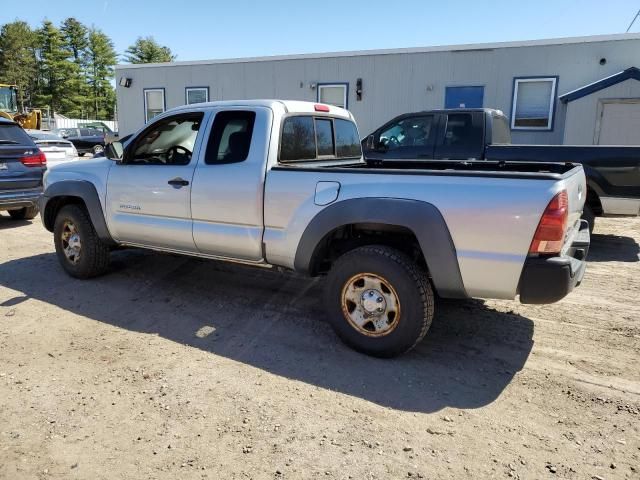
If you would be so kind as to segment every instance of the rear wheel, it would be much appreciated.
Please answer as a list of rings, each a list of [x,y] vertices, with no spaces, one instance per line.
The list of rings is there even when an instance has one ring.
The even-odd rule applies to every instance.
[[[12,219],[17,220],[28,220],[32,219],[36,217],[38,213],[38,208],[34,206],[30,207],[25,207],[18,209],[9,210],[8,212]]]
[[[392,357],[411,350],[425,335],[432,321],[434,310],[434,295],[426,273],[402,252],[385,246],[364,246],[346,253],[337,260],[328,275],[326,291],[326,303],[329,315],[329,321],[340,338],[351,347],[361,352],[378,357]]]
[[[63,268],[70,276],[78,278],[89,278],[105,273],[109,267],[110,257],[110,249],[98,236],[92,224],[88,213],[84,207],[77,205],[67,205],[60,210],[56,217],[54,228],[54,240],[57,256]]]
[[[589,233],[592,234],[594,229],[595,223],[595,215],[592,208],[589,205],[585,204],[584,206],[583,213],[581,218],[588,221],[589,225]]]
[[[92,149],[93,154],[98,154],[103,152],[104,151],[104,147],[101,145],[94,145]]]

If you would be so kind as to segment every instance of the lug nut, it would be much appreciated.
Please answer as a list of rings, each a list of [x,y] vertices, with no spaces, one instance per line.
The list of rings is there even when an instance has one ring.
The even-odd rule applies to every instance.
[[[383,299],[382,297],[378,297],[377,300],[378,303],[382,303]]]

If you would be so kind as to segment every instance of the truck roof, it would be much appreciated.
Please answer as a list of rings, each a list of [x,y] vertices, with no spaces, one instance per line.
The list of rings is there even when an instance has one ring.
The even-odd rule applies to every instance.
[[[481,112],[486,113],[490,115],[497,116],[505,116],[504,112],[500,110],[496,109],[488,108],[450,108],[448,109],[436,109],[426,110],[414,112],[405,113],[397,116],[396,118],[404,116],[410,116],[418,114],[433,113],[458,113]]]
[[[353,120],[352,114],[347,110],[336,106],[314,102],[291,100],[267,99],[254,99],[250,100],[235,100],[207,102],[180,106],[166,111],[171,112],[198,110],[219,107],[265,107],[277,110],[282,109],[286,113],[317,113],[316,105],[323,105],[329,108],[329,113],[335,116],[347,118]]]

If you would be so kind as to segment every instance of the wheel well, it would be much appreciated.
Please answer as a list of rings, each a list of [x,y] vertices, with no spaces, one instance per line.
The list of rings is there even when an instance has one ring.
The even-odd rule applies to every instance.
[[[86,204],[82,198],[73,196],[58,196],[50,199],[47,203],[44,214],[44,224],[48,231],[53,231],[55,220],[60,209],[67,205],[74,204],[80,205],[86,208]]]
[[[600,216],[603,214],[603,210],[601,202],[599,197],[596,191],[592,187],[588,186],[587,191],[586,204],[590,207],[593,212],[595,216]]]
[[[394,225],[374,223],[355,223],[338,227],[326,234],[316,247],[312,256],[309,270],[312,276],[319,275],[327,272],[335,260],[346,252],[365,245],[385,245],[396,249],[406,254],[425,269],[427,265],[417,238],[413,231],[406,227]]]

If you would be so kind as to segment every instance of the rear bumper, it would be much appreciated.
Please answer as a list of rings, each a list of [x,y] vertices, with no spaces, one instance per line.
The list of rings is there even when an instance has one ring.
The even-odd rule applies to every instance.
[[[528,258],[522,271],[519,286],[520,303],[531,304],[545,304],[557,302],[570,293],[575,287],[580,285],[586,268],[586,259],[590,244],[589,227],[588,222],[582,219],[579,231],[573,240],[570,247],[562,256],[548,258]]]
[[[42,188],[35,189],[12,191],[6,191],[0,192],[0,210],[37,206],[39,197],[42,193]]]

